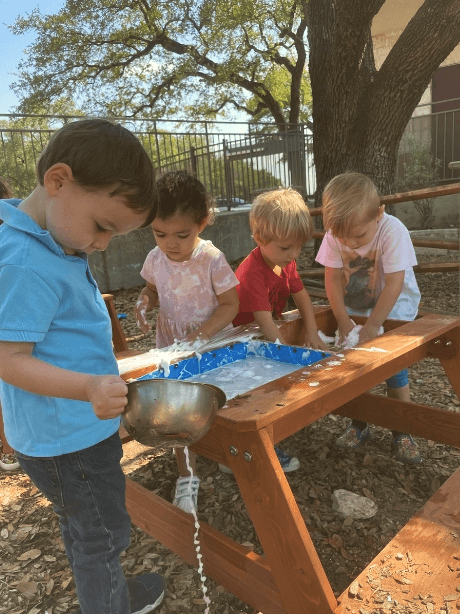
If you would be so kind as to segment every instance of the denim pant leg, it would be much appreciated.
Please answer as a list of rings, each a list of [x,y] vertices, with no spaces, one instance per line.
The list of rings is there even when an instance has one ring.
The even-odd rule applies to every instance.
[[[76,583],[77,593],[82,614],[127,614],[130,610],[127,586],[119,558],[121,553],[130,545],[130,518],[125,507],[125,479],[120,464],[122,449],[120,436],[116,433],[109,438],[91,447],[78,452],[54,457],[32,457],[17,453],[21,466],[35,484],[52,503],[55,511],[59,516],[63,540]]]

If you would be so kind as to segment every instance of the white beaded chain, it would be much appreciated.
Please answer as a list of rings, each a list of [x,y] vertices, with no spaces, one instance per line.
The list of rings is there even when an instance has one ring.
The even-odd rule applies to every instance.
[[[205,582],[207,578],[203,573],[203,567],[201,549],[199,538],[200,525],[198,519],[197,514],[195,509],[192,509],[192,513],[194,517],[194,525],[196,530],[194,536],[194,543],[197,555],[198,565],[198,572],[200,576],[203,599],[207,605],[203,614],[209,614],[210,610],[211,601],[207,593],[207,589]],[[184,447],[184,450],[187,468],[192,476],[194,475],[189,460],[189,452],[188,447]],[[191,481],[188,486],[191,496]]]

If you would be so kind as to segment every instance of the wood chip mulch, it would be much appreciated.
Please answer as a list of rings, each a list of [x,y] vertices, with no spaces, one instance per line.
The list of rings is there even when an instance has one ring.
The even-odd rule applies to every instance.
[[[431,441],[417,440],[424,458],[420,466],[409,468],[395,461],[391,455],[389,431],[373,427],[374,438],[361,450],[346,454],[334,448],[333,444],[348,422],[342,418],[331,414],[285,440],[281,447],[301,460],[301,468],[287,477],[335,594],[340,594],[453,472],[460,464],[460,450]],[[63,547],[56,516],[51,506],[21,471],[0,474],[0,614],[55,614],[75,611],[78,603],[74,583]],[[202,613],[205,608],[197,571],[142,531],[133,526],[130,546],[121,559],[127,576],[157,571],[167,579],[168,593],[157,613]],[[199,501],[199,517],[235,540],[261,553],[261,548],[234,478],[219,472],[216,463],[199,456],[198,472],[202,480]],[[172,500],[177,473],[172,453],[157,454],[133,441],[125,445],[124,471],[133,479],[168,500]],[[425,359],[410,369],[412,400],[459,413],[460,403],[436,359]],[[433,273],[418,275],[424,306],[458,313],[458,273]],[[379,510],[373,518],[359,521],[341,517],[331,509],[331,493],[340,487],[373,499]],[[133,318],[132,308],[140,288],[114,292],[117,311],[128,316],[121,322],[132,349],[149,350],[154,344],[154,334],[140,335]],[[212,614],[255,613],[253,609],[212,580],[207,579]],[[425,604],[421,610],[403,609],[394,604],[381,611],[397,613],[421,611],[430,613],[430,606]],[[452,611],[459,611],[460,595],[453,590],[453,598],[449,604]],[[311,254],[304,253],[299,267],[311,266]],[[365,614],[374,611],[357,606],[356,611]],[[380,394],[384,393],[384,385],[373,390]],[[429,256],[418,261],[434,259]]]

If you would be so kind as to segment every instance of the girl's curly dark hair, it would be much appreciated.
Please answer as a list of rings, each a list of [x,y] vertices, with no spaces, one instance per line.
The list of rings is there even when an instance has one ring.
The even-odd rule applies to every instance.
[[[205,187],[201,181],[186,171],[180,170],[167,172],[160,176],[157,181],[157,185],[159,196],[158,218],[165,220],[177,214],[190,216],[196,224],[200,225],[208,217],[208,224],[213,222],[213,199],[207,192]]]
[[[7,181],[2,177],[0,177],[0,199],[8,199],[12,198],[12,191]]]

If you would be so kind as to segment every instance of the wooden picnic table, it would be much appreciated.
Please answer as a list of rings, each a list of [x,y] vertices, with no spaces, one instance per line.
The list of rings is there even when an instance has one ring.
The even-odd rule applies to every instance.
[[[363,348],[375,347],[386,351],[344,350],[346,360],[329,370],[317,369],[315,376],[318,386],[312,388],[299,371],[273,381],[228,402],[228,408],[220,410],[210,430],[191,450],[208,458],[231,467],[264,552],[262,556],[239,544],[202,521],[200,535],[204,572],[242,600],[265,614],[345,614],[371,603],[376,594],[375,590],[361,591],[358,601],[347,589],[337,602],[291,490],[274,451],[274,444],[331,412],[352,417],[359,414],[359,418],[387,428],[393,428],[442,443],[460,447],[460,414],[415,403],[408,403],[366,393],[370,388],[403,369],[427,357],[435,357],[439,359],[456,394],[460,397],[460,318],[440,315],[428,315],[409,323],[388,321],[384,335],[364,344]],[[460,529],[459,497],[460,469],[433,496],[423,509],[396,536],[371,565],[373,574],[397,552],[411,552],[414,559],[432,564],[432,574],[411,575],[412,585],[393,584],[408,593],[434,594],[437,612],[448,584],[450,594],[455,592],[457,574],[449,572],[446,559],[460,553],[460,538],[454,537]],[[194,518],[128,478],[127,483],[127,507],[134,523],[191,564],[198,566],[193,542]],[[336,328],[330,307],[315,307],[318,328],[330,336]],[[301,320],[295,319],[282,324],[282,335],[294,346],[303,334]],[[358,578],[361,586],[367,587],[368,567]],[[141,372],[131,371],[122,375],[127,379],[146,373],[145,367]]]

